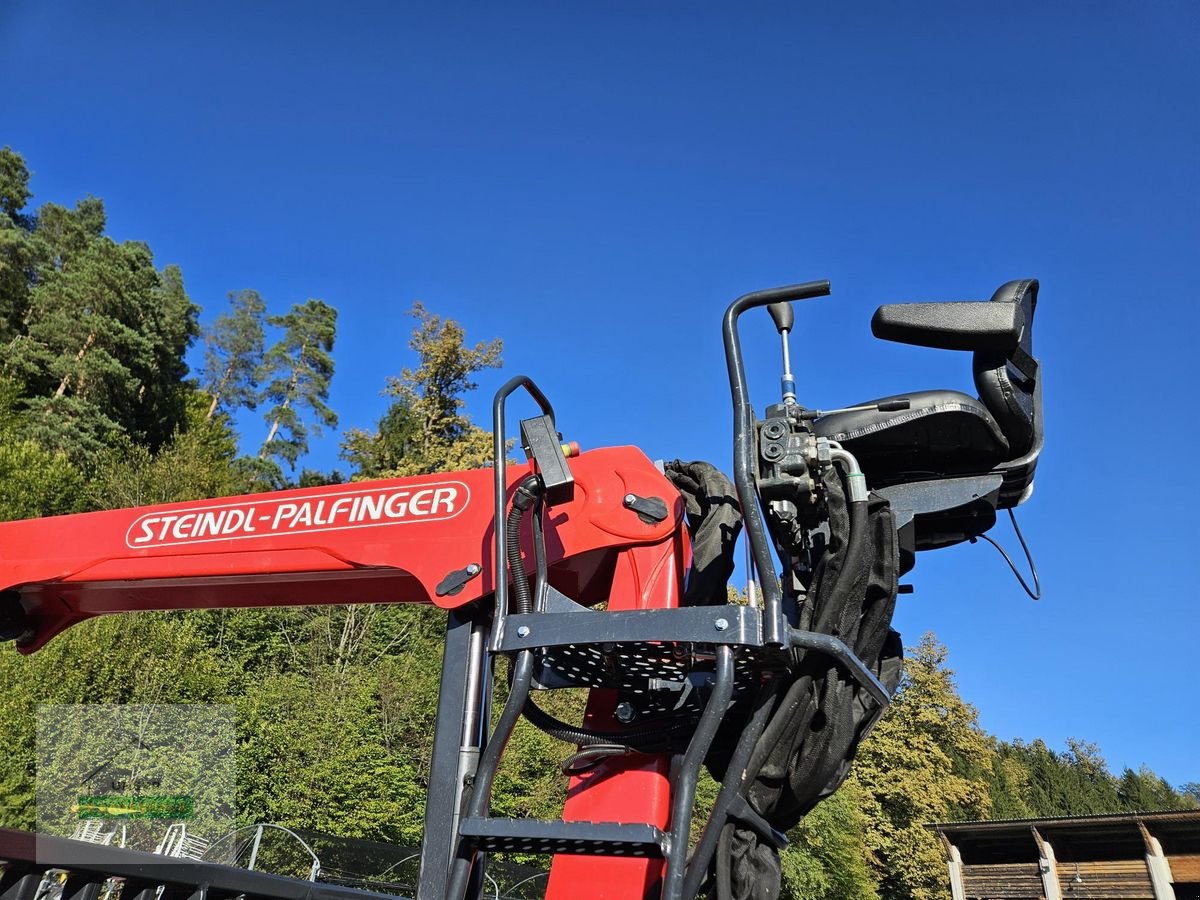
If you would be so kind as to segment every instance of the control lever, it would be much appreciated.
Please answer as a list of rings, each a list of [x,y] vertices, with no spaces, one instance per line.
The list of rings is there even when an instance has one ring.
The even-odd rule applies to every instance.
[[[876,403],[859,405],[827,410],[805,410],[801,412],[799,417],[804,420],[811,420],[829,415],[850,412],[870,411],[891,412],[909,410],[911,403],[910,398],[897,398]]]
[[[790,300],[768,304],[768,310],[781,337],[783,368],[783,373],[781,377],[781,390],[783,403],[788,407],[797,405],[795,380],[791,371],[789,338],[789,334],[794,324],[794,314]]]

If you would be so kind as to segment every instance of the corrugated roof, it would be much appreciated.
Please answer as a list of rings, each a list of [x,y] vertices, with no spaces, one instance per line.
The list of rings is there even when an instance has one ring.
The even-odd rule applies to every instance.
[[[1103,814],[1088,814],[1076,816],[985,820],[965,820],[930,823],[926,823],[925,827],[946,830],[967,828],[985,830],[990,827],[1003,828],[1015,826],[1033,827],[1059,825],[1091,825],[1116,824],[1124,822],[1135,823],[1140,820],[1148,822],[1163,822],[1200,823],[1200,809],[1193,810],[1126,812]]]

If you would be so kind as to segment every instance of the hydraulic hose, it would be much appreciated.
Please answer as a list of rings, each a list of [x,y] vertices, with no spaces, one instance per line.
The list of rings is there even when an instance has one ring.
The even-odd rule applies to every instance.
[[[620,731],[597,731],[571,725],[554,717],[537,706],[531,697],[525,702],[524,715],[534,726],[553,737],[566,743],[586,747],[597,744],[615,744],[647,752],[659,749],[666,749],[663,742],[675,732],[691,727],[694,723],[691,719],[682,719],[671,722],[642,726]]]
[[[585,746],[603,743],[637,747],[660,746],[672,734],[691,724],[689,719],[611,732],[595,731],[574,726],[557,719],[538,707],[530,696],[524,705],[523,714],[533,725],[553,737],[567,743]],[[521,523],[525,513],[534,507],[542,495],[542,485],[537,476],[530,475],[520,482],[514,494],[505,525],[507,561],[512,580],[513,611],[519,614],[534,613],[534,602],[520,548]],[[534,540],[539,588],[545,577],[544,541],[539,530],[535,528]]]
[[[867,549],[868,538],[867,531],[868,496],[864,477],[855,457],[835,442],[830,441],[831,460],[845,469],[844,479],[848,504],[849,524],[845,554],[835,582],[834,589],[825,606],[818,614],[815,630],[842,638],[838,620],[834,618],[842,611],[843,603],[855,579]]]
[[[745,785],[746,766],[772,712],[781,684],[780,680],[774,680],[763,688],[756,702],[755,708],[736,744],[735,749],[726,768],[720,791],[702,835],[688,863],[682,893],[684,897],[698,896],[701,885],[709,869],[709,864],[727,820],[730,807]]]
[[[519,614],[533,613],[533,602],[531,590],[526,577],[521,552],[520,539],[521,521],[525,512],[529,510],[537,500],[541,492],[541,483],[537,476],[529,475],[520,482],[514,494],[512,505],[506,520],[506,550],[508,566],[512,576],[512,588],[514,611]]]

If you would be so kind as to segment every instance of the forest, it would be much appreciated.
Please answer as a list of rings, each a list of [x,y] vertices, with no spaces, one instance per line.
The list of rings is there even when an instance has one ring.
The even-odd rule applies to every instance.
[[[179,266],[156,262],[149,243],[108,237],[104,201],[90,195],[71,206],[32,202],[29,165],[15,150],[3,148],[0,162],[0,521],[484,466],[491,461],[490,436],[471,421],[466,404],[479,372],[503,364],[500,338],[470,343],[461,324],[413,302],[409,365],[380,385],[388,406],[374,427],[340,433],[344,473],[305,467],[309,438],[339,425],[328,395],[336,370],[337,309],[322,299],[295,300],[287,309],[245,287],[216,300],[206,328]],[[237,721],[236,816],[241,823],[266,822],[412,847],[420,840],[445,615],[433,609],[397,605],[133,614],[86,621],[27,658],[0,644],[0,827],[35,828],[37,709],[45,704],[212,704],[232,707]],[[847,784],[796,828],[784,853],[785,897],[830,900],[948,898],[943,855],[928,822],[1187,808],[1200,806],[1200,785],[1172,786],[1147,768],[1112,772],[1097,745],[1074,739],[1062,747],[989,735],[957,689],[946,649],[929,633],[909,648],[901,688],[888,712],[864,744]],[[573,750],[522,724],[496,787],[499,814],[556,817],[566,782],[558,767]],[[261,416],[258,435],[237,433],[247,409]]]

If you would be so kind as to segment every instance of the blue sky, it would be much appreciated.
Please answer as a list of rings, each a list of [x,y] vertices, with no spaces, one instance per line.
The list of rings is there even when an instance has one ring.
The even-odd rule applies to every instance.
[[[341,310],[332,403],[345,427],[368,427],[384,408],[383,379],[408,364],[406,311],[415,299],[464,323],[471,339],[505,338],[505,369],[486,376],[470,407],[482,419],[493,387],[517,371],[534,375],[555,401],[565,433],[587,446],[637,444],[653,457],[729,460],[729,408],[719,340],[719,314],[736,294],[780,283],[830,277],[835,293],[797,310],[796,366],[802,403],[826,408],[880,395],[934,387],[971,388],[967,355],[884,344],[870,338],[868,317],[879,302],[986,297],[1008,278],[1039,276],[1043,285],[1035,338],[1046,376],[1047,447],[1023,524],[1040,563],[1046,598],[1031,603],[983,543],[922,555],[896,621],[910,643],[930,628],[949,646],[963,694],[979,707],[983,726],[1003,737],[1096,740],[1114,769],[1146,763],[1173,782],[1200,781],[1196,522],[1189,491],[1199,429],[1187,403],[1196,365],[1200,10],[1189,2],[857,4],[842,11],[805,4],[68,3],[4,0],[0,4],[1,141],[24,153],[34,171],[35,202],[103,196],[115,237],[148,240],[160,263],[177,262],[209,322],[232,289],[257,288],[275,311],[317,296]],[[749,344],[759,405],[776,393],[776,340],[764,316]],[[337,465],[336,435],[315,444],[307,465]],[[251,444],[266,427],[251,419],[242,425]]]

